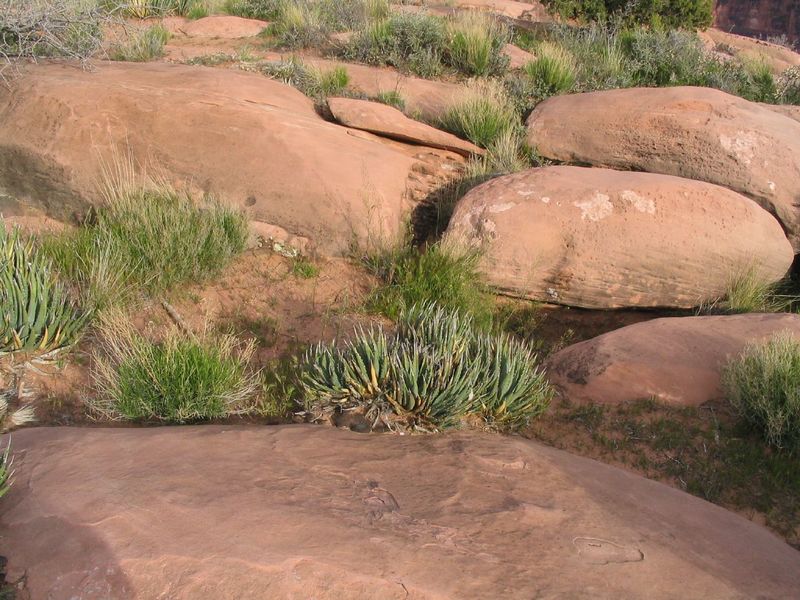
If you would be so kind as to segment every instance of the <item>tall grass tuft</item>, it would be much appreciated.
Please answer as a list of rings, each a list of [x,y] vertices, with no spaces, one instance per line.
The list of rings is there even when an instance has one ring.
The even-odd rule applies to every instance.
[[[126,302],[130,292],[143,289],[152,294],[160,294],[186,282],[202,281],[216,275],[245,247],[248,229],[246,217],[240,212],[207,197],[197,203],[185,192],[177,191],[166,183],[152,183],[132,187],[124,183],[108,186],[105,203],[97,211],[92,221],[86,223],[75,231],[58,234],[42,240],[42,249],[52,258],[57,269],[66,277],[79,285],[91,306],[100,310],[112,304]]]
[[[164,52],[164,47],[170,36],[169,32],[161,25],[154,25],[138,32],[133,33],[131,38],[124,43],[114,46],[110,51],[110,59],[117,61],[146,62],[163,56]]]
[[[115,313],[107,313],[100,318],[98,330],[99,344],[94,354],[93,380],[101,395],[88,404],[94,413],[107,419],[154,420],[179,423],[219,418],[250,412],[254,406],[254,398],[259,384],[257,376],[248,372],[247,364],[255,349],[254,342],[241,346],[233,336],[190,336],[173,329],[161,343],[155,343],[142,337],[124,317]]]
[[[450,64],[459,71],[470,76],[480,76],[499,75],[507,69],[509,60],[502,51],[510,36],[507,28],[495,18],[482,12],[474,11],[468,11],[459,14],[448,24],[449,42],[448,54]]]
[[[791,296],[784,296],[779,294],[780,284],[765,280],[756,267],[751,266],[733,272],[729,278],[725,299],[722,305],[726,313],[781,312],[789,309],[795,298]]]
[[[545,97],[565,93],[573,89],[576,82],[576,64],[574,56],[562,46],[548,42],[543,42],[537,48],[537,55],[536,59],[525,65],[523,69],[526,75],[530,78],[532,87],[540,97]]]
[[[759,430],[770,445],[793,452],[800,450],[800,344],[789,331],[777,334],[764,343],[749,345],[739,357],[732,360],[723,370],[722,381],[730,401],[747,422]]]
[[[446,111],[441,122],[443,128],[470,141],[483,148],[487,148],[516,128],[520,127],[520,117],[513,103],[500,82],[493,80],[472,80],[465,88],[459,99]]]

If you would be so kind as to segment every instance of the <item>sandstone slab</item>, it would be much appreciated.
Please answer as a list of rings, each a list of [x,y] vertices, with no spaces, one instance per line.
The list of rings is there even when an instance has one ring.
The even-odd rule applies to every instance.
[[[467,433],[431,436],[362,435],[318,426],[245,427],[202,426],[142,429],[40,428],[14,432],[17,483],[0,504],[0,553],[8,558],[8,578],[13,581],[24,573],[30,598],[105,600],[169,598],[179,600],[311,599],[319,600],[541,598],[673,599],[681,598],[790,598],[800,586],[800,554],[763,528],[721,508],[639,476],[519,438]]]
[[[311,101],[295,89],[257,74],[220,69],[166,64],[98,63],[91,72],[60,63],[29,66],[11,89],[0,88],[0,188],[57,218],[66,218],[100,200],[98,185],[102,171],[117,156],[131,156],[139,163],[197,191],[211,193],[248,212],[251,219],[275,225],[296,236],[309,238],[323,254],[344,252],[353,236],[362,239],[391,238],[399,233],[410,205],[407,192],[415,159],[376,140],[350,135],[348,131],[319,117]]]
[[[494,179],[470,191],[457,205],[446,236],[455,243],[482,248],[480,267],[491,285],[511,295],[587,308],[654,307],[692,307],[721,297],[732,276],[753,266],[760,277],[770,281],[780,279],[790,268],[794,254],[778,222],[752,200],[719,186],[670,176],[577,167],[557,166],[534,169]]]
[[[538,105],[528,120],[529,142],[545,157],[561,161],[674,175],[721,185],[749,196],[777,216],[788,233],[796,251],[800,248],[800,213],[797,204],[800,193],[800,123],[764,107],[713,89],[689,87],[614,90],[554,97]]]
[[[328,98],[328,106],[335,119],[343,125],[405,142],[453,151],[466,157],[484,153],[481,149],[467,141],[423,123],[409,118],[396,108],[380,103],[348,98]]]
[[[547,362],[549,378],[570,401],[616,404],[634,400],[652,398],[675,405],[697,405],[724,397],[719,383],[721,370],[727,361],[740,353],[747,344],[761,341],[778,332],[789,331],[800,337],[800,314],[746,314],[742,315],[662,318],[627,326],[566,348],[553,355]]]
[[[762,105],[773,111],[788,117],[796,121],[800,122],[800,106],[794,105],[777,105],[766,104]]]
[[[184,23],[178,30],[189,37],[230,39],[237,39],[251,37],[258,35],[269,26],[268,22],[228,15],[213,15]]]
[[[523,67],[527,64],[535,60],[535,55],[513,44],[506,44],[503,49],[503,54],[509,58],[509,68],[514,69],[519,69]]]

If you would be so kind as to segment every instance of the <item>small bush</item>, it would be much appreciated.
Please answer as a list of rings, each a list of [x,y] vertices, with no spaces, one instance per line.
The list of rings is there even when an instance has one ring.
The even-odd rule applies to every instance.
[[[408,246],[376,253],[364,259],[369,270],[382,279],[382,284],[370,294],[366,304],[369,310],[396,319],[413,305],[428,302],[433,302],[447,309],[469,315],[482,327],[487,327],[491,324],[492,306],[491,299],[477,269],[479,256],[476,252],[450,248],[440,243],[431,246],[424,251]]]
[[[749,345],[741,356],[731,361],[723,370],[722,379],[723,385],[732,404],[747,421],[761,432],[769,444],[792,451],[800,450],[800,345],[790,333],[786,332],[774,336],[765,343]]]
[[[67,290],[54,275],[50,262],[33,244],[32,240],[23,241],[19,229],[15,228],[9,233],[4,226],[0,226],[0,355],[16,352],[44,355],[51,354],[69,347],[77,341],[90,315],[78,308],[69,296]]]
[[[257,378],[246,370],[255,348],[253,342],[241,347],[232,336],[201,337],[197,338],[172,330],[162,343],[154,343],[139,335],[129,322],[119,315],[105,315],[99,325],[99,346],[94,355],[93,379],[101,395],[90,402],[90,409],[100,416],[111,419],[156,420],[178,423],[219,418],[249,412],[253,407],[253,398],[258,388]]]
[[[349,76],[345,67],[337,66],[327,71],[311,66],[306,65],[302,60],[296,57],[290,57],[289,59],[275,62],[269,61],[257,63],[254,69],[269,77],[281,81],[296,88],[304,94],[319,103],[323,102],[328,96],[336,96],[345,94],[349,81]]]
[[[446,111],[441,123],[443,128],[470,141],[483,148],[487,148],[509,132],[521,126],[520,117],[514,105],[501,84],[493,80],[475,80],[465,87],[463,95]]]
[[[207,4],[201,3],[194,3],[188,10],[184,15],[189,19],[194,20],[204,18],[210,15],[210,10]]]
[[[646,25],[658,28],[684,28],[689,29],[709,27],[713,22],[713,0],[661,0],[657,2],[650,0],[544,0],[544,4],[550,11],[567,19],[576,19],[584,21],[607,22],[611,21],[622,22],[628,25]]]
[[[271,33],[277,37],[281,45],[294,48],[304,48],[324,45],[331,33],[354,30],[363,28],[370,14],[380,14],[389,9],[379,0],[280,0],[276,2],[251,1],[245,3],[245,9],[239,9],[234,5],[230,7],[233,11],[260,13],[262,18],[272,21]]]
[[[528,347],[503,335],[497,336],[479,333],[468,316],[438,308],[433,304],[424,304],[404,312],[395,335],[389,336],[381,330],[357,331],[354,339],[340,347],[319,344],[308,351],[300,367],[300,387],[307,409],[317,419],[336,411],[361,411],[374,428],[379,422],[391,429],[412,429],[428,431],[457,426],[475,416],[488,425],[500,429],[515,429],[542,413],[550,401],[551,391],[543,372],[537,365],[537,357]]]
[[[501,74],[507,69],[509,60],[502,52],[505,45],[510,39],[510,35],[506,27],[496,19],[481,12],[473,11],[467,11],[458,15],[448,26],[449,40],[448,56],[450,65],[460,72],[470,76],[484,76]]]
[[[780,77],[777,84],[777,102],[783,104],[800,105],[800,66],[796,66],[788,69],[783,72]]]
[[[247,18],[251,18],[269,21],[277,19],[280,13],[281,6],[284,0],[226,0],[223,6],[223,11],[231,15]]]
[[[132,34],[132,38],[123,44],[117,45],[110,50],[110,59],[117,61],[146,62],[163,56],[164,52],[164,47],[169,39],[170,35],[166,29],[160,25],[155,25],[136,33]]]
[[[185,193],[179,192],[164,184],[153,184],[143,187],[110,187],[105,205],[98,210],[93,221],[73,231],[43,239],[43,250],[52,257],[58,270],[65,276],[79,285],[95,307],[102,308],[113,302],[122,302],[126,287],[135,286],[156,294],[164,292],[180,284],[205,280],[217,274],[245,247],[248,229],[246,216],[208,197],[198,203]]]
[[[542,98],[571,91],[576,83],[576,66],[575,59],[569,51],[562,46],[545,42],[538,46],[536,59],[524,66],[523,70],[530,79],[531,84],[537,95]]]

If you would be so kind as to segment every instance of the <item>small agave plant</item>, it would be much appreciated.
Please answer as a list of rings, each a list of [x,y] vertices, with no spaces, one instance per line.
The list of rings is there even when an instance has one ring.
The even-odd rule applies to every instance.
[[[486,334],[477,331],[469,315],[447,311],[432,304],[422,304],[407,311],[400,319],[396,333],[389,337],[381,329],[357,330],[353,339],[340,346],[319,344],[308,351],[301,366],[300,385],[308,412],[317,421],[338,411],[363,411],[374,427],[381,422],[390,429],[407,428],[419,431],[432,431],[457,426],[467,417],[479,416],[489,428],[506,429],[519,427],[545,410],[551,399],[551,389],[533,351],[526,345],[503,335]]]
[[[54,277],[48,260],[34,246],[32,240],[24,240],[16,227],[10,232],[0,225],[0,358],[10,353],[22,353],[42,357],[50,356],[70,346],[77,340],[89,316],[74,305],[64,285]]]

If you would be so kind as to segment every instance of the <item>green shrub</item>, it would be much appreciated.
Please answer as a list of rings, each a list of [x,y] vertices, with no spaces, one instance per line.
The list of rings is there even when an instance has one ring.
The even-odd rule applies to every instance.
[[[422,13],[393,13],[386,19],[371,21],[352,38],[339,52],[347,60],[379,65],[390,65],[402,70],[424,77],[432,78],[440,75],[444,67],[443,56],[447,46],[447,32],[445,19]]]
[[[543,97],[570,92],[576,83],[576,68],[575,59],[569,51],[562,46],[547,42],[538,45],[535,59],[524,66],[523,71],[530,79],[531,85],[539,97]]]
[[[126,319],[118,315],[105,315],[99,325],[99,345],[94,354],[93,380],[99,391],[99,397],[90,401],[90,409],[100,416],[111,419],[156,420],[171,422],[185,422],[219,418],[249,412],[253,407],[253,399],[258,387],[257,377],[247,372],[247,364],[255,350],[254,342],[241,347],[232,336],[193,337],[172,329],[163,342],[154,343],[140,336]]]
[[[19,229],[15,228],[9,233],[4,226],[0,226],[0,356],[14,352],[20,352],[44,355],[51,354],[69,347],[77,341],[89,317],[87,313],[80,310],[71,299],[66,289],[53,273],[50,262],[44,254],[38,251],[31,240],[23,241]]]
[[[169,39],[170,35],[166,29],[160,25],[155,25],[133,34],[130,40],[123,44],[116,45],[110,50],[110,59],[117,61],[146,62],[163,56],[164,52],[164,47]]]
[[[722,304],[725,313],[783,312],[789,309],[795,298],[788,296],[779,295],[780,283],[775,283],[764,279],[756,268],[752,266],[732,273],[729,279],[725,296],[725,300]]]
[[[800,345],[790,333],[786,332],[774,336],[765,343],[749,345],[739,357],[733,360],[724,368],[722,378],[723,385],[732,404],[747,421],[761,432],[769,444],[792,451],[800,450]]]
[[[269,21],[273,21],[279,17],[281,8],[284,0],[226,0],[223,6],[223,11],[231,15],[247,18],[251,18]]]
[[[294,48],[302,48],[325,45],[330,33],[354,30],[363,28],[370,14],[382,14],[389,8],[380,0],[280,0],[276,2],[246,2],[244,8],[239,8],[235,5],[228,7],[232,11],[259,13],[262,18],[272,21],[270,32],[277,37],[281,45]]]
[[[205,4],[200,2],[194,4],[189,8],[185,14],[186,17],[192,20],[208,17],[210,13],[209,7]]]
[[[78,283],[97,308],[103,308],[111,302],[123,301],[121,295],[128,286],[137,286],[157,295],[183,283],[201,281],[216,275],[245,247],[248,231],[247,219],[243,214],[210,198],[197,203],[187,193],[179,192],[164,184],[153,184],[143,187],[111,187],[105,205],[97,210],[94,220],[71,232],[66,232],[43,240],[43,250],[52,257],[58,270],[69,279]]]
[[[381,330],[358,330],[352,340],[340,347],[320,344],[308,350],[300,367],[300,388],[308,412],[317,418],[339,411],[359,410],[374,426],[380,423],[392,429],[412,429],[428,431],[457,426],[473,417],[479,417],[485,424],[498,429],[516,429],[545,410],[551,397],[551,391],[543,372],[537,365],[537,357],[528,347],[503,335],[495,336],[478,332],[469,317],[442,309],[428,303],[413,307],[402,314],[396,334],[389,336]]]
[[[267,76],[292,86],[319,103],[329,96],[344,95],[349,81],[349,76],[344,66],[337,66],[327,71],[307,65],[299,58],[293,56],[288,59],[274,62],[268,61],[257,63],[255,69]]]
[[[377,252],[365,259],[368,269],[383,282],[372,292],[367,300],[367,309],[395,320],[413,305],[432,302],[447,309],[469,315],[481,326],[487,328],[491,324],[492,308],[491,298],[477,269],[479,255],[475,252],[452,248],[439,243],[422,251],[410,246]]]
[[[780,77],[777,84],[777,102],[783,104],[800,105],[800,66],[796,66],[788,69],[783,72]]]
[[[513,103],[500,83],[494,80],[477,80],[471,82],[464,88],[464,92],[446,112],[442,118],[441,124],[443,128],[474,143],[483,148],[487,148],[504,135],[521,126],[520,117]]]
[[[567,19],[575,19],[586,21],[606,22],[611,21],[622,22],[629,25],[646,25],[658,28],[704,28],[712,25],[713,15],[713,0],[544,0],[544,4],[550,11]]]
[[[459,14],[448,24],[449,41],[448,54],[449,64],[460,72],[470,76],[484,76],[501,74],[508,68],[509,59],[503,53],[503,48],[510,39],[510,35],[506,27],[496,19],[484,13],[475,11],[468,11]]]

